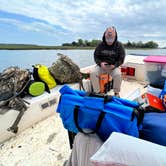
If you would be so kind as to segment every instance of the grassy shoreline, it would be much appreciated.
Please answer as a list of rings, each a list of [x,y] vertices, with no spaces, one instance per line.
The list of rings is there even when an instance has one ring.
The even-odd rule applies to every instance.
[[[93,49],[96,47],[82,47],[66,46],[45,46],[29,45],[0,45],[0,50],[43,50],[41,49],[46,50],[57,50],[62,49],[60,50],[75,49]]]
[[[87,50],[91,49],[95,49],[95,47],[90,47],[74,46],[48,46],[32,45],[16,44],[0,44],[0,50],[66,50],[75,49],[84,50],[89,49]],[[133,47],[127,48],[125,46],[125,49],[153,49],[153,48],[131,48]],[[159,48],[162,49],[166,49],[164,48]],[[157,48],[154,48],[154,50],[155,49]]]

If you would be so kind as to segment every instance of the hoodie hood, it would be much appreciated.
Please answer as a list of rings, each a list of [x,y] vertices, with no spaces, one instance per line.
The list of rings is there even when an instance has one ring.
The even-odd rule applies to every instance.
[[[115,39],[112,45],[109,45],[110,47],[114,46],[117,41],[118,38],[116,29],[114,28],[116,27],[113,27],[115,31]],[[105,36],[105,32],[106,34],[107,28],[103,35],[102,40],[105,45],[108,45],[106,41]]]

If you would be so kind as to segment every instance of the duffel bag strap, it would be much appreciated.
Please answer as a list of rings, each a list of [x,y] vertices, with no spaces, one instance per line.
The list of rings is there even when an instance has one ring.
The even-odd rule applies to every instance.
[[[87,91],[86,96],[93,97],[103,98],[104,99],[104,103],[106,103],[112,100],[112,96],[110,95],[106,95],[93,92],[88,92]]]
[[[79,131],[85,134],[92,134],[97,133],[100,128],[100,127],[105,116],[105,112],[101,111],[101,112],[98,118],[96,125],[96,129],[93,131],[87,132],[83,131],[83,129],[79,126],[78,121],[78,117],[79,109],[80,107],[76,105],[74,109],[74,121],[76,126]]]
[[[134,119],[135,116],[137,119],[137,125],[139,126],[142,122],[144,117],[144,113],[145,111],[143,107],[139,106],[138,108],[134,108],[131,119],[132,122]]]

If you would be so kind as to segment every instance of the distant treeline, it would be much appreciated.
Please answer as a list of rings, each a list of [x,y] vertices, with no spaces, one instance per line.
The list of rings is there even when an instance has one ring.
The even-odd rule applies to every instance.
[[[158,48],[158,44],[157,43],[153,41],[149,41],[145,43],[141,42],[143,41],[136,42],[132,42],[128,41],[128,42],[124,44],[124,47],[129,48]]]
[[[68,49],[93,49],[102,41],[100,40],[95,40],[95,39],[90,41],[86,40],[78,39],[78,41],[74,41],[71,43],[64,43],[60,46],[44,46],[40,45],[22,44],[6,44],[0,43],[0,50],[6,49],[7,50],[30,50],[47,49],[59,49],[63,50]],[[124,47],[127,48],[158,48],[158,44],[156,42],[150,41],[149,41],[145,43],[141,42],[142,41],[136,42],[132,42],[128,41],[127,43],[123,43]]]
[[[86,40],[78,39],[78,41],[74,41],[71,43],[63,43],[62,46],[71,46],[86,47],[95,47],[102,41],[100,40],[96,40],[94,39],[90,41]]]
[[[63,43],[62,46],[70,46],[85,47],[95,47],[102,41],[100,40],[96,40],[94,39],[90,41],[86,40],[78,39],[77,43],[76,41],[74,41],[71,43]],[[157,43],[152,41],[149,41],[145,43],[141,42],[143,41],[136,42],[132,42],[128,41],[127,43],[123,43],[124,47],[127,48],[158,48],[158,44]]]

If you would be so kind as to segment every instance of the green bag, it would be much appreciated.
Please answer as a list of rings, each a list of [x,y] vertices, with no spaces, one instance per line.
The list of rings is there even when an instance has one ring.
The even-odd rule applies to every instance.
[[[43,94],[45,90],[45,84],[43,82],[31,80],[26,88],[25,93],[26,93],[32,96],[39,96]]]

